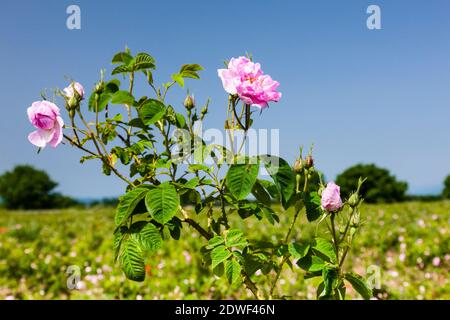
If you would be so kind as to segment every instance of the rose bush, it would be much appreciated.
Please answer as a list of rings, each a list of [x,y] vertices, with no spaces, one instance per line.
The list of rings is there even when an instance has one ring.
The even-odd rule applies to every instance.
[[[276,292],[277,283],[286,265],[292,268],[294,263],[304,270],[306,278],[318,277],[322,279],[316,293],[319,299],[345,299],[346,281],[366,299],[372,297],[372,291],[362,276],[345,270],[344,263],[355,235],[361,224],[359,208],[362,201],[359,192],[363,180],[359,181],[355,193],[346,201],[342,202],[337,185],[330,183],[325,187],[321,181],[319,185],[309,183],[316,172],[311,150],[304,159],[301,151],[294,166],[276,155],[259,155],[251,157],[242,153],[235,136],[238,131],[243,132],[244,140],[253,122],[253,105],[262,110],[270,103],[279,101],[281,93],[277,91],[279,83],[263,73],[259,64],[246,57],[232,58],[225,69],[217,70],[228,96],[228,103],[225,127],[231,146],[206,143],[196,129],[196,124],[208,114],[209,99],[200,109],[192,95],[184,100],[184,113],[167,102],[167,94],[174,84],[184,88],[186,78],[199,79],[202,68],[199,64],[184,64],[169,80],[159,87],[154,80],[155,59],[145,52],[134,56],[128,50],[115,54],[111,63],[118,65],[112,70],[112,79],[106,80],[103,74],[87,100],[87,106],[81,105],[85,94],[83,87],[75,82],[59,93],[63,97],[70,123],[64,136],[69,144],[86,152],[80,162],[95,159],[99,160],[106,175],[114,174],[128,184],[125,194],[121,197],[116,211],[113,249],[116,258],[127,278],[141,282],[146,276],[145,259],[170,239],[180,242],[180,229],[186,226],[193,228],[206,242],[199,254],[217,276],[225,276],[231,284],[241,283],[258,299],[287,298],[280,292]],[[38,130],[29,141],[42,148],[48,143],[55,147],[61,142],[63,122],[54,103],[44,101],[34,104],[28,112],[30,120]],[[269,243],[250,238],[241,230],[231,225],[229,218],[232,214],[246,220],[253,216],[263,224],[279,224],[279,215],[288,215],[290,221],[284,236]],[[316,235],[308,242],[292,242],[292,234],[303,230],[295,224],[303,211],[310,223],[327,223],[330,233],[322,236]],[[148,96],[135,97],[134,88],[138,75],[144,76],[149,87]],[[270,287],[259,288],[252,279],[257,271],[270,279]],[[121,75],[129,81],[125,89],[115,75]],[[260,174],[262,165],[272,180],[263,179]],[[114,105],[122,105],[124,112],[118,112]],[[204,215],[207,222],[202,224],[198,218]],[[206,159],[211,159],[215,164],[207,166]],[[128,167],[129,173],[120,172],[124,167]],[[93,116],[85,117],[88,112]]]

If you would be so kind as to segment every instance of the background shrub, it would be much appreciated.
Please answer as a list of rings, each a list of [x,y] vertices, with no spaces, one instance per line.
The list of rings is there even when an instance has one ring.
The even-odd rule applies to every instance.
[[[399,181],[386,169],[380,168],[373,164],[358,164],[347,169],[336,177],[336,183],[341,186],[341,194],[344,199],[348,198],[352,191],[354,191],[356,187],[354,182],[360,177],[367,178],[361,189],[361,193],[367,203],[390,203],[405,200],[407,187],[407,183]]]

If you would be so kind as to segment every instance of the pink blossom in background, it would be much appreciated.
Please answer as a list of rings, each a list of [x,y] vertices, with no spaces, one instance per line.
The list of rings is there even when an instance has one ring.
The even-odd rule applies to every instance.
[[[229,63],[227,69],[219,69],[218,74],[221,79],[226,92],[233,95],[237,94],[242,101],[247,104],[256,106],[262,109],[268,107],[268,102],[277,102],[281,97],[281,93],[276,91],[279,84],[278,82],[273,80],[269,75],[264,75],[259,63],[255,63],[245,57],[240,57],[236,58],[232,58]]]
[[[68,99],[72,98],[74,95],[74,87],[75,89],[81,98],[82,100],[84,97],[84,90],[83,86],[80,83],[76,82],[72,82],[68,87],[64,88],[64,92]]]
[[[27,110],[28,118],[32,125],[38,129],[28,135],[28,140],[33,144],[39,147],[44,148],[48,143],[54,148],[60,144],[63,136],[62,129],[64,122],[60,115],[60,110],[54,103],[47,101],[35,101]]]
[[[333,182],[329,182],[324,190],[323,190],[321,199],[321,203],[322,209],[328,211],[328,212],[332,212],[336,211],[342,207],[342,201],[340,195],[340,187]]]

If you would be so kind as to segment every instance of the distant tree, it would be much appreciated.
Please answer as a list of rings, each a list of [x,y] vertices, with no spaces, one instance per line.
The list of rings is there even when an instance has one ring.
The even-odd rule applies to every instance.
[[[39,170],[27,165],[18,165],[11,171],[6,172],[0,176],[0,196],[3,201],[3,206],[9,209],[39,209],[61,207],[67,207],[76,204],[74,200],[57,193],[53,193],[54,188],[57,186],[57,182],[52,181],[46,172]]]
[[[448,175],[444,181],[444,189],[442,194],[443,198],[450,198],[450,175]]]
[[[392,202],[396,202],[405,200],[407,187],[407,183],[398,181],[387,169],[380,168],[373,164],[358,164],[347,169],[336,177],[336,183],[341,186],[341,193],[344,198],[348,198],[352,191],[356,189],[355,181],[360,177],[367,178],[360,191],[366,202],[371,203]]]

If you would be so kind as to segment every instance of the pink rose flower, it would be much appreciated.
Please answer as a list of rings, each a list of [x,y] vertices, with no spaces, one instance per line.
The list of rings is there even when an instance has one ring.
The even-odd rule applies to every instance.
[[[329,182],[324,190],[323,189],[321,200],[321,205],[323,210],[330,212],[332,212],[336,211],[342,207],[342,201],[340,195],[340,187],[333,182]]]
[[[64,88],[64,92],[67,98],[69,99],[73,97],[74,95],[74,87],[81,99],[85,98],[84,97],[84,90],[83,86],[80,83],[76,82],[72,82],[68,87]]]
[[[281,93],[276,91],[279,84],[278,82],[273,80],[269,75],[264,75],[259,63],[255,63],[245,57],[241,57],[237,58],[232,58],[229,63],[227,69],[219,69],[218,74],[222,81],[225,91],[232,95],[237,94],[244,103],[256,106],[262,109],[268,107],[268,102],[272,101],[277,102],[281,97]]]
[[[43,148],[48,144],[55,148],[62,140],[63,135],[62,133],[62,129],[64,122],[60,115],[60,110],[54,103],[47,101],[35,101],[27,110],[28,117],[33,126],[35,126],[37,130],[29,134],[28,139],[31,143],[39,147]]]

